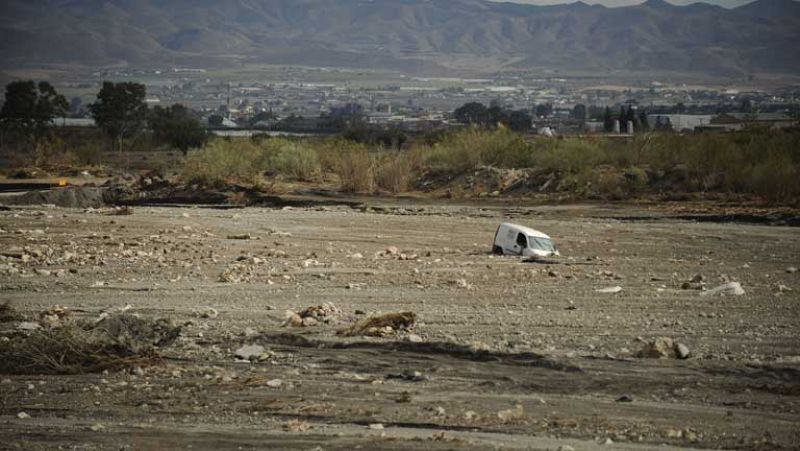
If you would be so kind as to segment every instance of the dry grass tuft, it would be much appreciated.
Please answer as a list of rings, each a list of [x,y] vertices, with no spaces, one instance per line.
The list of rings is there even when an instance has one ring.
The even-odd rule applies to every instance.
[[[158,360],[157,348],[169,345],[179,336],[181,327],[172,327],[167,320],[145,320],[132,315],[123,314],[105,318],[98,322],[89,324],[69,323],[56,328],[37,330],[24,337],[18,337],[0,344],[0,373],[13,374],[77,374],[151,364]]]
[[[348,328],[337,331],[337,335],[348,336],[384,336],[402,330],[408,330],[413,328],[416,323],[417,315],[413,312],[400,312],[398,313],[391,313],[370,317],[356,323]]]

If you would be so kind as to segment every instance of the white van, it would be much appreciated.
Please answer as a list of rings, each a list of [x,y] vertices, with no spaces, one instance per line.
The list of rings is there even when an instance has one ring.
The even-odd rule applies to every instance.
[[[517,255],[525,257],[547,257],[560,254],[551,238],[547,235],[531,228],[509,223],[502,223],[498,228],[495,235],[493,247],[493,253],[497,255]]]

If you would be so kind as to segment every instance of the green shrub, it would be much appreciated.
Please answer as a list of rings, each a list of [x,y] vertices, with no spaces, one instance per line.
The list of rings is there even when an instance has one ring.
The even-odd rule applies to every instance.
[[[201,149],[189,152],[185,165],[181,174],[183,180],[208,186],[220,186],[231,183],[258,184],[261,180],[261,176],[267,165],[265,151],[248,140],[227,140],[215,139]]]
[[[259,145],[266,151],[266,159],[267,169],[271,172],[299,180],[308,181],[313,180],[320,173],[320,162],[317,152],[305,144],[301,142],[284,139],[270,139],[264,141]]]
[[[103,163],[103,149],[99,142],[94,142],[90,141],[72,149],[70,151],[74,158],[77,164],[85,166],[96,166]]]
[[[434,169],[455,174],[462,174],[473,170],[480,165],[490,165],[507,168],[522,167],[529,167],[533,160],[530,146],[521,135],[503,128],[492,131],[488,131],[476,128],[472,128],[451,134],[429,148],[425,160],[428,165]]]
[[[374,181],[373,172],[373,161],[367,149],[364,145],[352,142],[344,141],[338,141],[338,147],[331,147],[327,156],[327,164],[331,165],[334,173],[338,175],[340,183],[340,190],[347,192],[366,192],[372,190]]]
[[[375,165],[375,182],[378,187],[392,193],[406,192],[413,177],[412,163],[409,157],[403,153],[393,153],[382,157],[378,159]]]
[[[556,172],[563,172],[576,174],[599,165],[608,163],[602,147],[591,141],[573,138],[561,140],[545,139],[536,141],[533,166]]]

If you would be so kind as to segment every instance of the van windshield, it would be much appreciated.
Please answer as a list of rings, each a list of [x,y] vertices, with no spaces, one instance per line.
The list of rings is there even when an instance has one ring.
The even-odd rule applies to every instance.
[[[553,241],[549,239],[537,237],[529,236],[529,246],[531,249],[551,252],[555,252],[555,247]]]

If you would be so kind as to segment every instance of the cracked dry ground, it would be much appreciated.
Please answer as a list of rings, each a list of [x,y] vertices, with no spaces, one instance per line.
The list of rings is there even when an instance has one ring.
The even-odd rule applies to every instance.
[[[588,207],[488,208],[418,206],[358,210],[340,207],[277,210],[257,209],[137,208],[131,216],[107,216],[101,212],[29,207],[0,212],[0,298],[31,318],[56,304],[70,309],[76,318],[96,318],[102,311],[130,306],[129,313],[187,323],[177,343],[161,351],[161,364],[140,369],[76,375],[0,375],[0,449],[407,449],[685,449],[689,448],[797,449],[800,438],[800,274],[786,270],[800,265],[800,232],[790,227],[680,222],[649,212],[650,220],[620,221],[625,215],[642,218],[641,209]],[[495,257],[487,253],[497,224],[507,218],[553,235],[563,255],[559,264],[523,263],[513,257]],[[419,319],[413,331],[380,337],[338,337],[335,331],[368,314],[414,311]],[[329,302],[342,310],[327,323],[302,328],[282,327],[285,312]],[[642,341],[666,336],[689,346],[689,360],[635,358]],[[680,286],[698,274],[710,289],[727,281],[741,282],[746,295],[713,298]],[[261,344],[265,351],[255,363],[237,362],[233,353],[244,344]],[[619,294],[597,293],[597,289],[621,286]],[[391,377],[417,371],[419,378]]]

